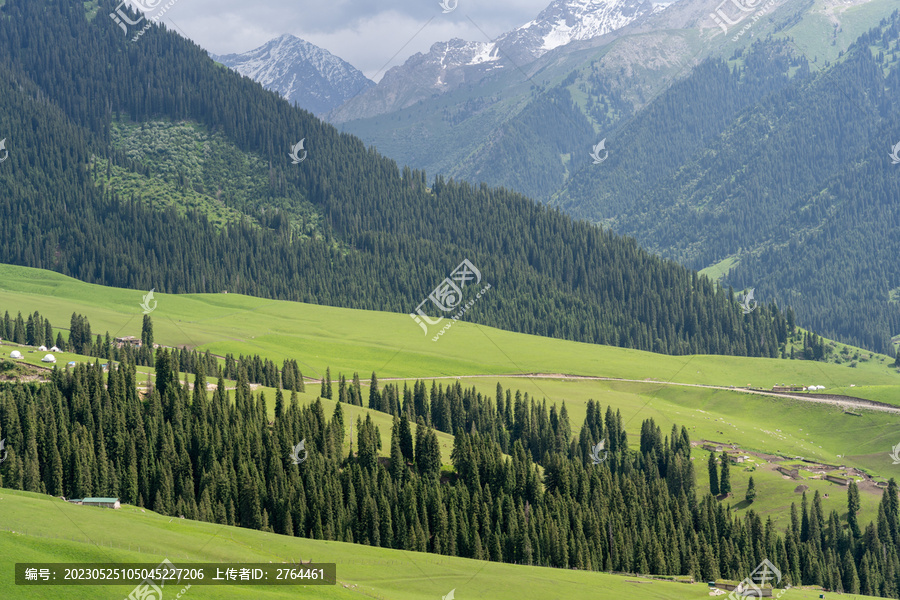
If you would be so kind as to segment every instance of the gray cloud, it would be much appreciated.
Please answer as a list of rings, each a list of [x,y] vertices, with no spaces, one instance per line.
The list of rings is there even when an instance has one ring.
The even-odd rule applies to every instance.
[[[386,69],[401,64],[416,52],[426,52],[434,43],[455,37],[475,41],[485,41],[485,34],[492,38],[529,21],[548,5],[551,0],[458,0],[458,7],[450,13],[443,14],[438,0],[331,0],[318,2],[311,0],[177,0],[161,19],[167,26],[179,31],[212,53],[221,54],[249,51],[282,34],[292,34],[324,48],[354,65],[371,78],[380,78]]]

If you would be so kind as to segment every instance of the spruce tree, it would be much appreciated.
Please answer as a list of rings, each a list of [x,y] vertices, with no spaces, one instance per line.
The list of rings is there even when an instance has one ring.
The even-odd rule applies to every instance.
[[[858,522],[858,515],[861,505],[858,487],[855,481],[851,480],[848,489],[848,524],[853,534],[857,539],[860,535],[860,530]]]
[[[720,493],[720,489],[718,475],[718,470],[715,453],[711,451],[709,455],[708,466],[710,489],[710,493],[714,496],[718,496]]]
[[[721,494],[726,496],[731,493],[730,473],[729,472],[729,458],[726,452],[723,450],[721,457],[722,464],[721,469],[720,483],[719,484]]]
[[[403,482],[403,476],[406,471],[406,462],[400,448],[399,420],[395,417],[393,423],[391,439],[391,461],[390,465],[392,478],[396,481]]]
[[[21,314],[19,312],[14,324],[13,341],[17,344],[24,345],[26,342],[26,335],[25,324]]]
[[[143,347],[148,348],[152,352],[154,340],[152,320],[149,314],[143,315],[141,338]]]
[[[753,503],[756,497],[756,488],[754,480],[752,476],[749,479],[746,493],[745,498],[748,503]]]
[[[378,381],[375,372],[373,371],[370,382],[369,397],[368,408],[376,410],[382,410],[381,395],[378,388]]]
[[[54,345],[53,331],[51,325],[49,321],[44,321],[44,340],[43,344],[49,348]]]
[[[350,387],[350,403],[357,406],[362,406],[361,393],[361,383],[358,372],[354,372],[351,386]]]
[[[37,346],[36,327],[33,315],[29,313],[25,329],[26,335],[26,339],[25,344],[32,346]]]
[[[410,463],[414,461],[414,453],[413,438],[408,419],[405,413],[402,413],[400,419],[398,431],[399,435],[399,443],[401,452],[404,459]]]

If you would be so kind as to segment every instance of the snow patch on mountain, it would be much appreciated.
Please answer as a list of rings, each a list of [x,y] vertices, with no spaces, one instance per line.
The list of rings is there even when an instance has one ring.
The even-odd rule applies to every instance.
[[[258,82],[266,88],[277,92],[288,100],[314,113],[322,115],[342,104],[347,100],[374,85],[372,81],[368,79],[355,67],[324,49],[291,35],[283,35],[247,53],[212,56],[215,60]]]
[[[548,51],[575,41],[592,39],[619,29],[640,18],[654,13],[668,5],[656,5],[650,0],[555,0],[538,15],[536,19],[503,36],[497,41],[514,38],[531,41],[531,47],[527,50],[535,58]],[[527,31],[530,35],[526,37],[515,35]]]

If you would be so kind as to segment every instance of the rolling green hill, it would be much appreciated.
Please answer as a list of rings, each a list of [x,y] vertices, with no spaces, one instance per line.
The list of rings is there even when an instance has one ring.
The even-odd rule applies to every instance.
[[[558,407],[565,402],[571,424],[589,420],[591,399],[618,413],[634,448],[650,418],[664,430],[683,424],[695,447],[692,455],[698,492],[706,493],[704,443],[732,446],[752,459],[732,468],[733,496],[719,501],[742,519],[770,519],[777,531],[789,526],[790,503],[799,504],[802,491],[821,494],[821,509],[846,523],[846,487],[817,478],[817,465],[845,465],[861,486],[859,521],[864,525],[877,516],[882,492],[873,484],[893,475],[888,455],[900,415],[855,407],[860,416],[848,415],[842,408],[793,399],[746,394],[729,388],[723,378],[749,378],[761,387],[778,378],[832,378],[829,388],[841,386],[850,394],[848,375],[862,389],[896,389],[898,375],[877,357],[852,369],[846,366],[799,361],[705,356],[675,357],[526,336],[460,322],[437,342],[431,342],[430,358],[446,377],[433,381],[442,387],[475,388],[490,399],[499,385]],[[159,294],[153,314],[155,337],[160,343],[259,353],[271,360],[290,355],[305,365],[331,366],[333,377],[340,371],[377,371],[383,384],[389,376],[428,379],[438,376],[427,361],[418,362],[413,352],[424,353],[417,328],[408,328],[416,335],[400,336],[406,348],[379,343],[379,332],[400,329],[407,316],[267,300],[231,294]],[[90,285],[51,272],[4,265],[0,279],[0,308],[38,310],[52,322],[65,319],[70,310],[88,316],[95,331],[108,329],[119,335],[138,333],[143,292]],[[382,433],[382,457],[390,458],[390,415],[344,404],[344,434],[356,415],[373,415]],[[459,459],[448,461],[454,438],[442,434],[439,444],[446,475],[455,476]],[[307,408],[321,402],[325,415],[333,413],[335,403],[315,399],[317,386],[310,383],[299,399]],[[34,542],[46,552],[72,552],[67,543],[50,543],[39,538]],[[742,500],[749,476],[753,475],[759,494],[752,505]],[[789,479],[774,469],[782,465],[801,468],[796,479]],[[542,468],[549,486],[557,469],[552,460]],[[713,381],[726,389],[667,384],[671,382],[703,384]],[[268,402],[266,419],[279,423],[278,411]],[[618,380],[567,377],[558,373],[623,378]],[[415,585],[393,576],[393,584],[419,592]],[[327,547],[346,547],[349,556],[358,546],[319,541]],[[540,377],[500,375],[535,371],[551,374]],[[237,411],[248,411],[247,396],[238,396]],[[182,538],[172,545],[182,550],[197,548]],[[276,390],[258,389],[272,399]],[[480,364],[464,357],[485,357]],[[813,463],[790,460],[799,455]],[[623,580],[607,584],[614,590]],[[4,475],[16,479],[15,470]],[[194,527],[177,519],[171,522]]]
[[[240,528],[175,519],[126,505],[119,511],[69,505],[55,498],[0,488],[0,554],[4,577],[0,578],[0,592],[6,597],[62,600],[89,597],[101,600],[120,600],[132,590],[127,586],[27,587],[15,586],[11,574],[14,562],[158,562],[167,557],[174,562],[287,562],[305,560],[336,563],[338,586],[281,588],[260,586],[246,587],[193,586],[181,597],[207,600],[254,598],[316,598],[342,600],[363,596],[396,600],[418,600],[425,597],[437,600],[454,590],[458,600],[561,600],[575,597],[602,600],[625,597],[641,600],[686,600],[706,596],[706,583],[690,585],[638,577],[503,564],[369,547],[360,545],[293,538]],[[792,589],[788,595],[801,600],[818,598],[817,591]],[[842,596],[850,600],[865,598],[850,594]]]
[[[330,366],[333,379],[359,371],[365,385],[369,373],[376,372],[382,384],[397,379],[433,381],[444,387],[458,383],[492,396],[497,384],[566,406],[574,424],[583,421],[589,398],[622,411],[628,433],[636,437],[643,419],[652,418],[662,425],[687,424],[692,439],[734,444],[745,450],[854,466],[882,479],[893,475],[888,451],[893,445],[899,415],[859,409],[863,417],[848,416],[842,408],[731,390],[730,386],[769,389],[776,383],[824,384],[827,392],[900,406],[900,373],[888,366],[890,358],[877,355],[855,367],[798,360],[760,359],[706,356],[677,357],[515,334],[459,321],[438,343],[422,338],[421,331],[405,322],[409,316],[267,300],[232,294],[158,294],[153,318],[156,341],[169,346],[187,345],[218,354],[257,354],[278,362],[286,358],[297,359],[306,375],[319,379]],[[124,335],[140,335],[142,292],[87,284],[52,272],[4,265],[0,266],[0,310],[37,309],[53,323],[67,323],[71,311],[87,315],[96,331]],[[779,509],[797,486],[769,469],[755,480],[774,491],[761,494],[754,508],[783,525],[787,515]],[[347,407],[346,434],[357,414],[370,415],[381,430],[383,456],[389,456],[391,418],[388,414],[362,407]],[[438,431],[444,464],[448,465],[454,437]],[[319,385],[313,381],[299,397],[306,404],[318,397]],[[804,482],[833,495],[839,486],[823,482]],[[388,343],[381,334],[391,330],[403,334]],[[334,411],[334,401],[321,399],[327,415]],[[59,363],[86,358],[60,353]],[[42,353],[26,354],[26,359],[38,365]],[[868,494],[866,506],[871,509],[879,498]],[[276,390],[259,387],[271,400]],[[542,377],[515,377],[531,373],[550,373]],[[139,373],[153,372],[151,367],[137,367]],[[268,403],[269,417],[274,418],[274,404]],[[582,379],[599,376],[616,380]],[[1,346],[7,356],[12,346]]]
[[[36,267],[0,265],[0,310],[41,312],[60,334],[72,314],[85,314],[96,332],[136,336],[143,325],[149,287],[156,290],[151,319],[161,345],[299,361],[308,377],[377,373],[383,390],[369,389],[365,406],[320,399],[313,379],[304,394],[251,386],[245,364],[227,382],[215,363],[181,375],[164,346],[156,352],[153,371],[124,360],[105,373],[96,363],[56,370],[44,381],[0,384],[0,438],[5,442],[0,484],[48,495],[0,494],[0,551],[9,556],[97,556],[106,550],[149,556],[222,558],[217,536],[226,534],[250,556],[279,553],[294,544],[315,556],[422,556],[414,571],[355,570],[357,580],[322,592],[323,597],[409,597],[460,591],[491,564],[498,576],[472,595],[509,596],[521,564],[566,568],[526,591],[571,598],[570,587],[593,583],[618,595],[707,595],[705,587],[602,578],[598,570],[689,575],[696,579],[741,578],[766,555],[776,557],[790,581],[891,597],[900,589],[900,510],[888,455],[896,431],[898,374],[889,357],[835,344],[829,363],[787,359],[796,349],[793,312],[770,303],[744,316],[730,290],[618,237],[503,190],[437,179],[428,187],[423,173],[405,169],[211,62],[201,50],[170,32],[153,27],[138,45],[126,43],[110,20],[89,18],[114,8],[115,2],[7,0],[0,8],[0,99],[8,109],[0,117],[11,151],[0,172],[0,260]],[[448,304],[471,299],[473,310],[440,334],[414,322],[408,313],[465,256],[491,286],[485,297],[440,294]],[[732,495],[717,499],[705,492],[705,443],[752,457],[732,467]],[[57,496],[117,495],[134,507],[105,513],[61,503]],[[763,393],[777,383],[825,385],[825,397]],[[292,166],[285,150],[304,135],[310,156]],[[429,564],[447,566],[439,593],[430,589]],[[806,488],[801,522],[784,514]],[[760,493],[753,504],[741,501],[751,473]],[[860,482],[847,488],[824,480],[825,470]],[[6,372],[36,367],[40,353],[26,349],[26,359]],[[540,122],[560,93],[521,123]],[[383,386],[393,378],[406,378],[402,390]],[[782,464],[798,471],[794,478],[775,469]],[[94,362],[61,353],[59,361]]]
[[[428,378],[432,377],[543,372],[723,386],[766,388],[781,383],[826,385],[828,391],[848,394],[885,401],[900,383],[900,374],[887,366],[894,361],[881,354],[854,367],[798,360],[704,356],[674,357],[653,353],[518,334],[460,321],[438,342],[431,342],[406,314],[365,311],[256,298],[237,294],[156,294],[157,308],[152,314],[156,339],[169,346],[188,346],[211,350],[215,354],[258,354],[279,362],[286,358],[296,358],[307,376],[321,377],[328,365],[333,374],[376,371],[379,377]],[[72,313],[88,314],[95,331],[109,331],[113,336],[140,335],[143,292],[88,284],[52,272],[0,264],[0,310],[38,310],[54,324],[67,324]]]

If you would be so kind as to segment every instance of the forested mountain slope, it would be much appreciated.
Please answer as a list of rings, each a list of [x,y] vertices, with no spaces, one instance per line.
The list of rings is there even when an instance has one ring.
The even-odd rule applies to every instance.
[[[111,495],[162,514],[299,536],[484,560],[586,570],[690,576],[696,580],[741,579],[766,557],[781,568],[780,586],[817,585],[832,591],[896,597],[900,586],[900,515],[896,480],[891,479],[881,495],[877,517],[868,523],[857,518],[859,491],[853,481],[847,490],[847,526],[836,508],[828,511],[819,492],[790,504],[790,524],[781,531],[751,509],[741,518],[711,495],[697,492],[704,450],[692,447],[687,427],[660,428],[652,419],[643,420],[638,438],[628,440],[621,412],[590,401],[582,423],[570,423],[567,409],[498,385],[495,396],[464,389],[458,381],[445,387],[418,381],[413,392],[405,388],[401,417],[393,419],[389,460],[379,460],[380,435],[370,416],[356,419],[354,452],[343,454],[347,403],[337,403],[329,416],[320,400],[301,406],[294,395],[287,401],[278,389],[271,422],[263,393],[253,395],[242,368],[232,399],[221,378],[211,398],[207,398],[204,369],[196,371],[194,392],[179,384],[164,348],[156,354],[157,384],[145,402],[137,395],[135,365],[125,362],[110,370],[106,381],[99,363],[54,373],[54,380],[42,386],[19,384],[0,390],[0,430],[11,450],[0,474],[0,486],[71,497]],[[445,413],[456,426],[451,472],[444,471],[434,432],[426,423],[429,409]],[[296,440],[305,440],[303,461],[289,459]],[[722,487],[729,490],[728,455],[722,452]],[[607,442],[601,459],[595,439]],[[710,452],[708,462],[716,470],[715,456]],[[409,421],[420,422],[413,436]]]
[[[558,194],[556,202],[568,211],[636,237],[645,247],[699,269],[730,258],[737,262],[724,281],[741,288],[756,287],[757,296],[796,308],[798,319],[832,337],[891,353],[890,336],[900,332],[900,305],[896,304],[900,273],[896,260],[900,247],[900,169],[889,156],[900,135],[900,11],[854,43],[844,58],[833,65],[812,65],[791,41],[765,40],[729,61],[709,61],[643,111],[608,143],[615,148],[604,165],[582,171]]]
[[[890,337],[900,333],[900,275],[895,268],[897,251],[896,178],[889,154],[900,138],[897,116],[895,2],[875,0],[847,3],[813,0],[806,2],[777,2],[723,34],[712,22],[708,4],[682,1],[673,5],[637,30],[626,27],[616,37],[562,47],[521,68],[423,101],[403,110],[341,125],[387,153],[410,164],[466,180],[506,186],[635,238],[646,248],[698,269],[709,268],[717,276],[736,262],[724,285],[757,289],[757,296],[795,307],[800,322],[846,342],[893,354]],[[603,138],[610,155],[603,165],[592,165],[589,150]]]
[[[154,28],[134,42],[106,15],[115,6],[105,1],[90,21],[81,2],[57,0],[40,3],[13,0],[3,5],[0,26],[0,98],[8,109],[0,118],[10,156],[0,167],[0,261],[52,269],[95,283],[175,292],[228,290],[256,295],[352,307],[411,312],[462,259],[469,258],[493,287],[466,315],[472,320],[518,331],[674,353],[701,352],[775,356],[784,338],[786,320],[770,308],[744,316],[728,292],[678,265],[651,256],[632,241],[578,222],[508,191],[435,180],[429,189],[423,173],[399,169],[396,164],[248,80],[215,64],[201,49],[172,33]],[[294,165],[287,153],[301,139],[305,140],[304,161]]]
[[[391,69],[381,83],[367,93],[369,112],[354,110],[362,103],[360,97],[329,115],[341,128],[376,146],[380,152],[414,168],[479,183],[510,188],[541,201],[548,200],[577,173],[591,165],[590,148],[604,138],[612,142],[618,130],[707,58],[728,59],[757,41],[770,35],[791,36],[810,58],[822,64],[839,56],[863,33],[896,10],[896,0],[855,0],[849,3],[832,0],[779,0],[743,4],[753,12],[738,12],[738,2],[710,6],[708,0],[680,0],[665,7],[657,3],[653,13],[605,35],[572,42],[555,48],[536,59],[515,55],[501,46],[493,62],[464,67],[466,77],[430,72],[417,78],[412,67]],[[732,18],[745,16],[725,34],[712,18],[718,7]],[[399,91],[410,87],[420,94],[415,104]],[[471,70],[488,64],[492,68],[474,78]],[[517,68],[493,68],[511,59]],[[379,100],[395,103],[390,107],[379,106]],[[433,62],[444,68],[451,60]],[[435,79],[448,84],[434,86]]]

